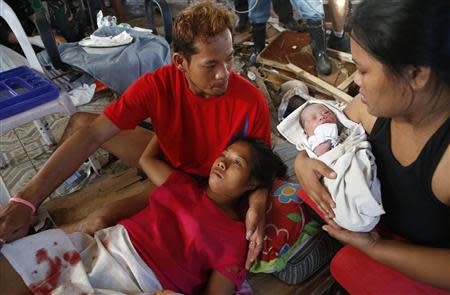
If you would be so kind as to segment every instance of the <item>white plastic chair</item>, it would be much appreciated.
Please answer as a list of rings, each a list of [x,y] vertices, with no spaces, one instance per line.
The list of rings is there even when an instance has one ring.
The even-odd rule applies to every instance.
[[[50,114],[62,112],[70,116],[75,112],[75,107],[72,103],[67,92],[61,89],[59,97],[56,99],[23,112],[4,119],[0,119],[0,135],[12,129],[32,121],[40,133],[46,144],[51,145],[55,144],[56,142],[43,118]],[[29,63],[31,68],[45,75],[44,70],[38,60],[36,55],[20,22],[11,7],[4,1],[0,0],[0,15],[7,23],[14,33]],[[0,174],[0,204],[9,200],[10,196],[9,192]],[[6,158],[3,152],[0,152],[0,167],[6,166]]]

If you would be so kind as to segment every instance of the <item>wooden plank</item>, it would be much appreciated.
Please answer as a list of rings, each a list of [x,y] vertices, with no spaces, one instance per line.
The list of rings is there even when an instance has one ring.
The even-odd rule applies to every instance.
[[[154,186],[150,181],[141,177],[137,175],[136,169],[129,169],[122,174],[105,176],[77,192],[61,198],[52,200],[42,205],[46,208],[57,225],[60,225],[78,221],[105,204],[117,200],[129,197],[142,192],[152,190]]]
[[[293,64],[287,64],[286,66],[287,68],[298,76],[318,86],[319,87],[324,89],[331,93],[333,97],[340,101],[347,103],[351,102],[353,98],[349,95],[341,90],[336,88],[317,77],[313,75],[312,75],[299,67]]]
[[[352,54],[336,50],[329,48],[327,48],[327,54],[331,57],[339,60],[344,62],[348,62],[354,64],[353,57],[352,59]]]
[[[335,87],[315,76],[305,71],[299,67],[295,65],[291,64],[285,64],[270,60],[262,58],[258,61],[266,65],[274,67],[282,70],[291,72],[295,74],[300,78],[301,78],[310,84],[314,85],[318,88],[323,90],[329,95],[334,98],[344,102],[348,103],[354,98],[349,95],[341,90]]]
[[[251,31],[247,31],[240,34],[237,34],[233,36],[233,43],[235,44],[239,44],[245,41],[246,41],[252,37]]]
[[[343,91],[347,91],[349,87],[353,82],[357,72],[355,71],[345,80],[337,86],[337,88]]]
[[[269,75],[273,75],[286,81],[294,80],[298,80],[290,76],[277,72],[275,72],[263,67],[264,68],[260,68]],[[309,87],[307,88],[309,88],[321,93],[331,98],[333,97],[331,93],[321,88],[320,88],[313,84],[309,83],[306,81],[300,81],[304,83]]]

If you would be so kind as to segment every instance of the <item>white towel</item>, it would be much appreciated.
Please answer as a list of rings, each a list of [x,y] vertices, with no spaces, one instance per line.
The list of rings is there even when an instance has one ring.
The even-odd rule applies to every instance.
[[[381,202],[380,184],[377,178],[375,160],[363,126],[349,120],[342,111],[332,104],[322,100],[308,100],[305,104],[298,108],[282,121],[277,127],[280,133],[299,150],[306,150],[310,158],[317,158],[332,168],[337,174],[337,179],[330,179],[324,178],[324,184],[328,189],[337,206],[334,210],[336,223],[341,226],[352,231],[367,232],[375,227],[384,211]],[[338,121],[347,129],[343,132],[346,137],[339,142],[335,148],[317,157],[307,142],[307,136],[299,123],[299,114],[304,107],[312,103],[323,104],[336,114]]]

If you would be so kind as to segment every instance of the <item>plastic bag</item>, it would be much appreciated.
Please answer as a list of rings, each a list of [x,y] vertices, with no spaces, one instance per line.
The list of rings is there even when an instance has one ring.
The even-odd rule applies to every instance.
[[[117,18],[114,16],[106,15],[108,16],[103,16],[103,14],[101,10],[97,13],[97,24],[98,28],[104,27],[107,26],[116,26],[117,24]]]

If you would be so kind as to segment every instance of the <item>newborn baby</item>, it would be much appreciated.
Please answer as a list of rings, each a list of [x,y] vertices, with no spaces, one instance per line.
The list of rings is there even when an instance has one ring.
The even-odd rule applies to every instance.
[[[319,156],[325,153],[338,144],[338,121],[336,115],[328,108],[322,104],[317,104],[313,103],[308,105],[300,112],[299,119],[299,123],[303,128],[307,136],[307,142],[311,150],[318,156]]]
[[[309,157],[319,159],[335,171],[337,175],[335,179],[323,178],[322,180],[336,204],[334,221],[340,226],[352,231],[369,232],[375,227],[384,211],[381,202],[380,184],[377,178],[375,159],[371,151],[371,147],[364,129],[361,124],[349,120],[341,110],[330,102],[310,99],[308,101],[285,118],[277,127],[281,134],[299,150],[305,150]]]

